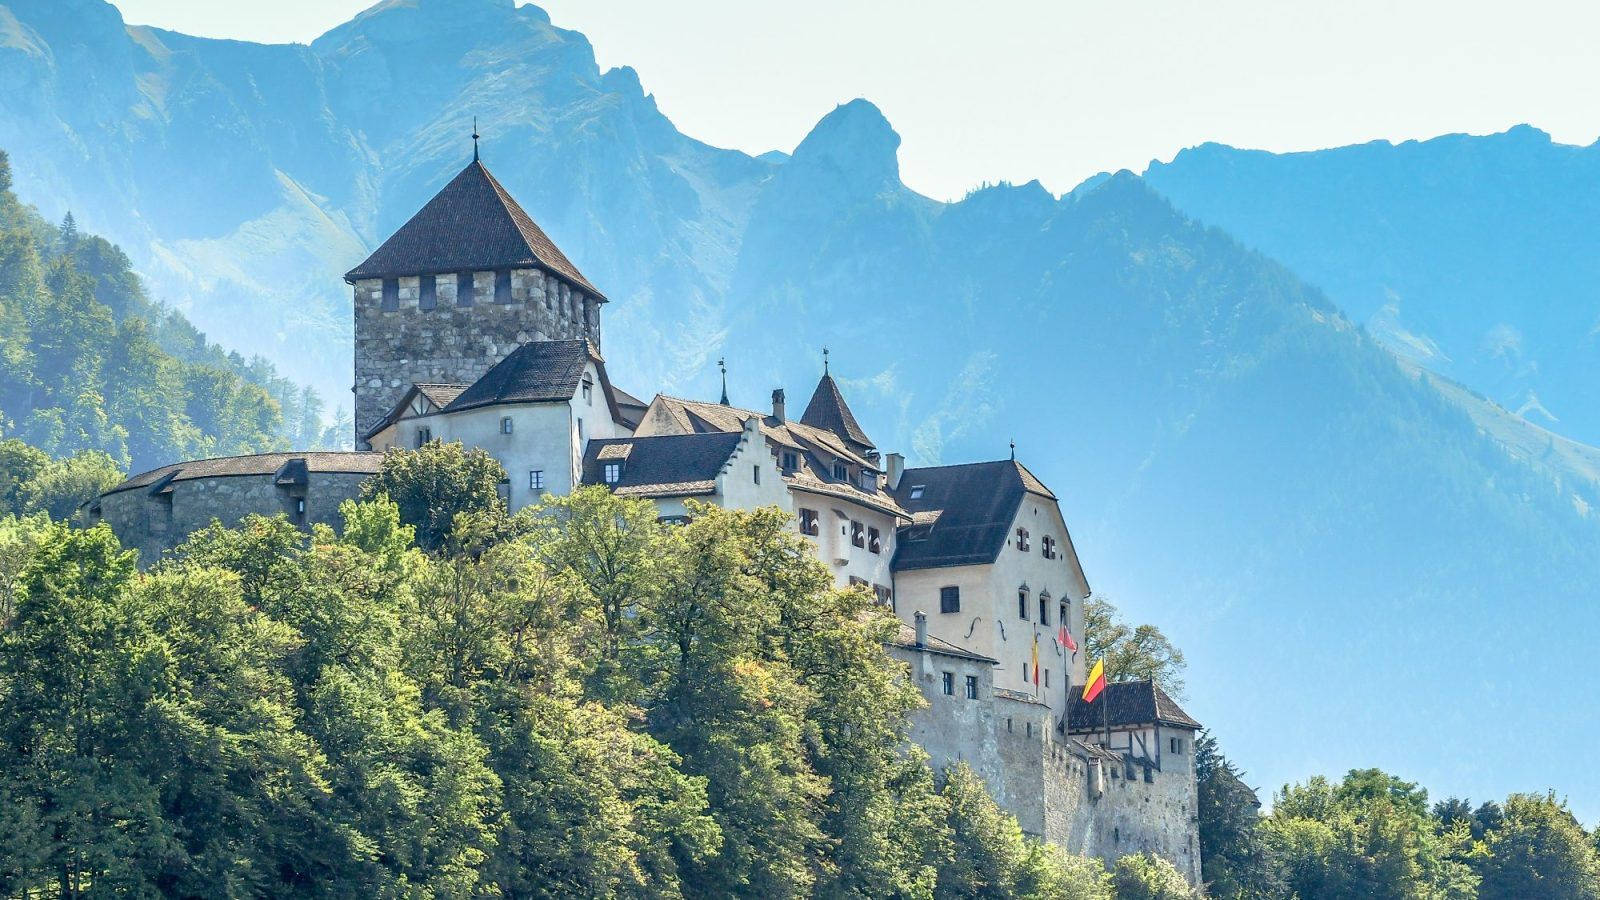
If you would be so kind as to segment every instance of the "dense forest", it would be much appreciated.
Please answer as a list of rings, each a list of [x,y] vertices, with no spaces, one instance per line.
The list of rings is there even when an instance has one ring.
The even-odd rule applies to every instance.
[[[1151,857],[1127,856],[1109,868],[1027,839],[966,768],[936,773],[907,738],[906,714],[922,700],[883,646],[897,622],[864,591],[838,590],[781,513],[698,507],[689,525],[660,524],[652,505],[592,487],[510,515],[496,496],[501,468],[482,452],[434,443],[417,452],[393,451],[337,527],[299,531],[280,517],[207,528],[142,574],[106,527],[76,528],[41,514],[0,518],[0,894],[13,896],[680,897],[1192,898],[1173,867]],[[1198,748],[1202,861],[1212,897],[1333,898],[1600,898],[1596,842],[1553,796],[1515,795],[1503,803],[1429,802],[1423,789],[1375,770],[1284,787],[1265,816],[1241,776],[1208,736]],[[1129,627],[1112,607],[1096,607],[1091,649],[1180,690],[1183,658],[1153,626]]]
[[[48,223],[13,194],[8,159],[0,150],[0,436],[16,437],[58,459],[90,450],[105,454],[117,468],[136,471],[183,459],[335,444],[349,428],[344,422],[325,429],[323,403],[314,392],[277,375],[269,362],[228,353],[212,343],[180,314],[148,298],[125,253],[105,239],[79,231],[70,213],[58,227]]]

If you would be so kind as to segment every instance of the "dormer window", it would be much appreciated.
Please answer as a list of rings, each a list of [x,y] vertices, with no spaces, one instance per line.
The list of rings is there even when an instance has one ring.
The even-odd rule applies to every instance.
[[[791,451],[784,451],[781,456],[781,464],[783,469],[787,472],[794,472],[798,467],[798,461],[797,454]]]
[[[593,381],[586,377],[583,380],[581,390],[582,399],[587,403],[592,405],[593,387]]]
[[[848,466],[842,463],[835,463],[833,466],[833,476],[837,481],[849,481],[849,471]]]
[[[1026,552],[1030,549],[1029,536],[1027,529],[1023,528],[1018,528],[1016,534],[1016,546],[1019,551]]]
[[[912,485],[910,489],[909,499],[913,500],[917,500],[923,497],[925,489],[925,485]]]
[[[867,470],[861,470],[859,482],[860,487],[863,491],[874,492],[876,488],[876,478],[874,474]]]
[[[603,475],[604,482],[609,485],[616,485],[620,480],[622,467],[621,463],[612,462],[604,464]]]
[[[509,435],[513,433],[513,421],[512,417],[507,416],[500,419],[500,431],[502,434]]]

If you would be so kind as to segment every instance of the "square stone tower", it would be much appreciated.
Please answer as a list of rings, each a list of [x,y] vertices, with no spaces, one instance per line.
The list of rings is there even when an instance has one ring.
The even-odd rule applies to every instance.
[[[370,433],[414,383],[470,384],[520,345],[532,341],[586,338],[600,346],[599,311],[606,298],[587,280],[475,156],[472,162],[361,264],[344,276],[354,289],[354,415],[356,448],[368,450]]]

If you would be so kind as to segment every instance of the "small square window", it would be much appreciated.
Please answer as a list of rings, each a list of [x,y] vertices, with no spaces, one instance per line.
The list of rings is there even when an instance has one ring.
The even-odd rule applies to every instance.
[[[955,613],[960,611],[960,592],[958,586],[945,586],[940,589],[940,613]]]
[[[915,500],[920,499],[923,497],[925,489],[925,485],[913,485],[910,490],[910,499]]]
[[[544,474],[542,470],[530,470],[529,475],[529,485],[531,490],[538,491],[543,490],[545,485],[544,478]]]
[[[615,484],[620,481],[621,469],[622,467],[620,463],[605,463],[603,475],[606,484]]]
[[[954,696],[954,673],[946,671],[942,673],[942,689],[944,694],[950,696]]]
[[[456,302],[458,307],[470,307],[474,305],[475,291],[475,282],[473,273],[469,272],[457,273],[457,287]]]
[[[507,416],[500,419],[500,430],[502,434],[506,434],[508,435],[513,433],[513,421],[512,417]]]
[[[972,700],[978,699],[978,677],[970,674],[965,677],[965,695],[967,699]]]

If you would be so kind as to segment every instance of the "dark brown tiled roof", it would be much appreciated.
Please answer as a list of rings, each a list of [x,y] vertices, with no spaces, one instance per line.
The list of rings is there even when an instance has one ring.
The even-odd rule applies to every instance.
[[[602,361],[592,345],[585,338],[559,341],[535,341],[521,345],[448,403],[444,408],[447,413],[494,404],[563,401],[570,400],[576,394],[587,364],[592,361],[599,367]]]
[[[874,449],[874,445],[859,425],[832,376],[825,373],[819,382],[801,418],[801,422],[843,437],[865,450]]]
[[[611,462],[621,462],[621,480],[610,487],[618,495],[644,497],[677,497],[709,494],[715,490],[715,481],[744,436],[737,432],[710,432],[689,434],[589,440],[583,461],[582,482],[586,484],[604,484],[604,465]]]
[[[123,491],[195,479],[237,476],[283,476],[293,479],[309,474],[333,473],[372,474],[379,470],[383,454],[378,452],[350,451],[315,451],[256,454],[181,462],[151,470],[134,476],[105,492],[107,495]]]
[[[358,279],[541,266],[600,299],[605,299],[481,163],[475,159],[363,262],[344,276],[348,282]]]
[[[1035,477],[1014,459],[948,466],[906,469],[893,496],[911,514],[912,524],[900,530],[894,567],[899,570],[992,563],[1006,544],[1011,525],[1025,495],[1031,493],[1053,502],[1057,498]],[[920,496],[912,496],[920,486]]]
[[[419,393],[435,406],[442,409],[457,398],[469,385],[462,384],[416,383],[414,386]]]
[[[1069,730],[1076,733],[1089,732],[1105,727],[1105,717],[1109,717],[1110,727],[1158,723],[1199,730],[1201,725],[1185,713],[1169,695],[1151,680],[1140,681],[1111,683],[1093,703],[1083,703],[1081,687],[1075,687],[1071,695],[1071,706],[1069,716]]]
[[[891,644],[911,650],[923,649],[939,654],[993,664],[997,661],[930,634],[925,648],[919,648],[916,642],[915,628],[901,621],[896,637]]]

